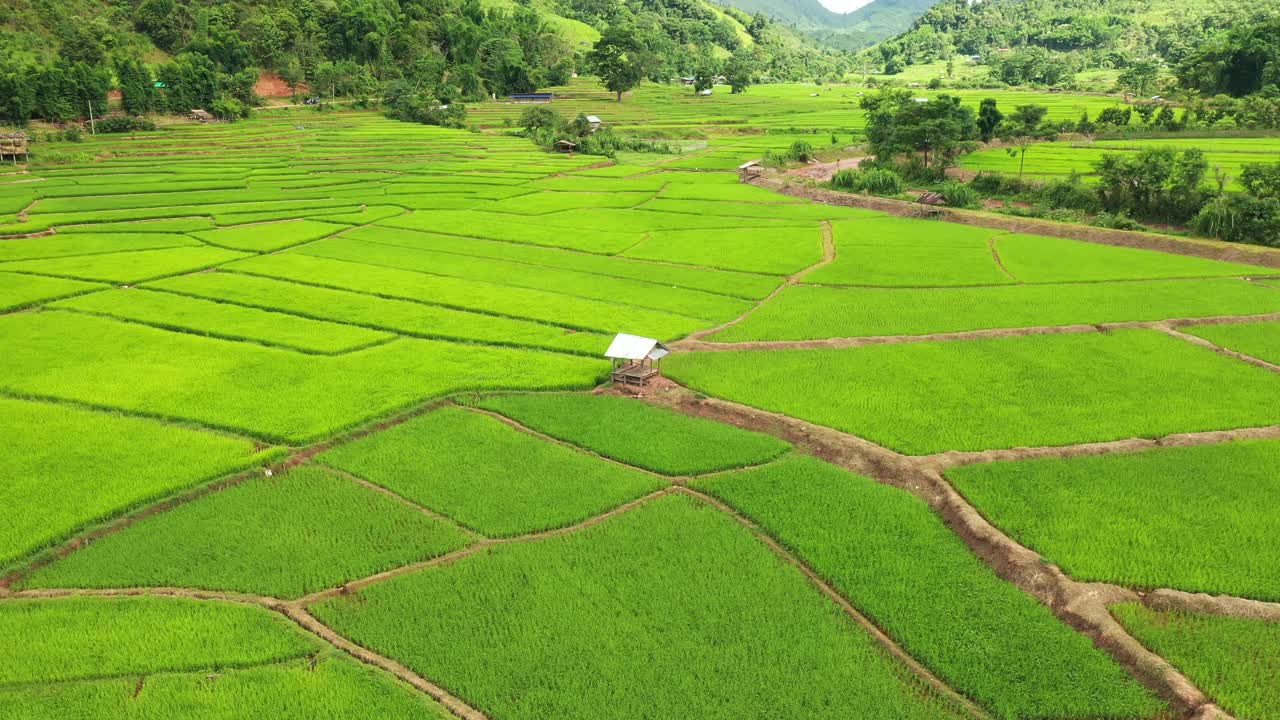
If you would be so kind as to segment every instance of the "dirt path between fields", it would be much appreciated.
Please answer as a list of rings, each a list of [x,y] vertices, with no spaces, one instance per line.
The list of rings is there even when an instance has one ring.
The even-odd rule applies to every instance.
[[[785,175],[820,182],[830,182],[835,174],[841,170],[848,169],[857,169],[859,165],[867,157],[862,156],[842,159],[830,162],[818,162],[785,171]]]
[[[762,176],[748,180],[750,184],[794,197],[804,198],[822,204],[875,210],[903,217],[919,217],[925,212],[943,221],[1002,230],[1009,232],[1042,235],[1124,247],[1128,247],[1235,262],[1280,268],[1280,249],[1141,232],[1116,230],[952,208],[925,206],[912,202],[883,197],[843,193],[831,190],[788,183],[777,177]]]
[[[768,340],[764,341],[720,342],[695,339],[694,334],[669,344],[672,349],[687,352],[721,352],[751,350],[761,351],[803,349],[853,348],[875,345],[1017,337],[1035,335],[1104,332],[1117,329],[1152,329],[1178,336],[1195,337],[1177,331],[1173,328],[1200,325],[1241,324],[1260,322],[1280,321],[1280,312],[1254,315],[1216,316],[1201,318],[1179,318],[1155,321],[1132,321],[1092,324],[1080,324],[1015,328],[1002,328],[908,335],[870,336],[814,339],[810,340]],[[1269,363],[1253,358],[1254,363]],[[1241,359],[1250,357],[1237,353]]]
[[[906,489],[927,502],[982,560],[1000,576],[1043,602],[1058,618],[1087,635],[1148,688],[1188,713],[1210,706],[1208,697],[1168,662],[1140,644],[1109,614],[1108,605],[1141,600],[1136,592],[1112,585],[1076,582],[1037,553],[1019,544],[990,523],[953,488],[937,469],[920,458],[905,456],[858,437],[790,417],[718,399],[703,398],[667,379],[641,396],[646,400],[686,414],[713,419],[746,429],[773,434],[812,454],[884,483]]]
[[[1151,609],[1161,611],[1180,611],[1263,620],[1271,622],[1280,622],[1280,603],[1261,601],[1237,597],[1212,595],[1203,593],[1192,593],[1169,589],[1160,589],[1140,594],[1142,602]]]
[[[1273,372],[1280,373],[1280,366],[1262,359],[1220,346],[1210,340],[1194,335],[1181,332],[1167,324],[1158,324],[1155,328],[1173,337],[1213,351],[1217,353]]]

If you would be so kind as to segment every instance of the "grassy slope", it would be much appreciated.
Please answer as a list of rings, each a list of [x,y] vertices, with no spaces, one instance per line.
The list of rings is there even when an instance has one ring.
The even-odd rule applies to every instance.
[[[1255,441],[1196,447],[1159,449],[1135,454],[997,463],[954,468],[947,475],[983,514],[1021,543],[1039,551],[1078,581],[1098,580],[1145,588],[1171,587],[1194,592],[1222,593],[1280,601],[1280,538],[1276,537],[1269,498],[1280,492],[1280,441]]]
[[[921,501],[900,490],[878,484],[812,458],[798,457],[758,469],[722,475],[694,483],[738,508],[795,551],[908,650],[952,686],[1004,718],[1144,717],[1158,706],[1116,663],[1029,596],[996,577]]]
[[[314,468],[299,468],[279,477],[255,479],[137,523],[39,571],[24,582],[27,587],[96,587],[175,586],[248,592],[291,598],[447,552],[467,544],[467,537],[456,529],[356,483]]]
[[[865,633],[739,525],[710,507],[682,497],[667,497],[573,535],[498,549],[368,588],[353,597],[332,600],[314,608],[326,623],[438,680],[490,716],[516,720],[554,717],[563,719],[693,717],[709,720],[761,717],[944,719],[958,717],[955,711],[925,692],[879,650]]]

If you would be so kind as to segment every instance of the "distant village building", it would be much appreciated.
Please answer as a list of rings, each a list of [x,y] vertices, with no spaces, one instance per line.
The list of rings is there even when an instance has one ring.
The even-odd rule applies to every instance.
[[[687,86],[691,86],[695,85],[697,81],[696,77],[682,77],[678,80],[682,83],[680,84]]]
[[[554,99],[554,93],[517,93],[509,96],[511,101],[517,103],[551,103]]]
[[[29,144],[30,138],[24,133],[16,132],[18,133],[0,133],[0,160],[9,157],[16,165],[20,154],[25,162],[29,160]]]
[[[643,386],[652,378],[660,375],[660,360],[671,352],[665,345],[655,339],[620,333],[614,339],[604,355],[613,362],[612,378],[614,382]]]
[[[591,132],[597,132],[603,127],[603,121],[597,116],[593,115],[589,115],[585,118],[590,128]]]

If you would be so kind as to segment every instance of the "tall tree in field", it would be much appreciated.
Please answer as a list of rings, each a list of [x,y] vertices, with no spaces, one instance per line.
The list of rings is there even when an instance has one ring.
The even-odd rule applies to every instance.
[[[1001,138],[1012,146],[1008,148],[1008,153],[1020,159],[1018,179],[1022,179],[1025,169],[1025,158],[1031,146],[1037,142],[1056,139],[1057,132],[1046,125],[1045,120],[1048,110],[1046,106],[1029,104],[1016,106],[1015,112],[1006,118]]]
[[[621,25],[615,25],[606,30],[586,58],[596,69],[607,89],[617,94],[618,102],[622,102],[623,94],[635,88],[646,75],[646,54],[643,48],[637,41],[635,29]]]
[[[748,48],[742,47],[734,52],[725,67],[725,74],[732,93],[737,94],[744,92],[753,82],[753,77],[756,71],[757,61],[754,54]]]
[[[984,143],[989,142],[995,136],[1000,125],[1004,118],[1004,114],[997,108],[997,100],[993,98],[987,98],[981,101],[977,121],[977,126],[980,138]]]
[[[702,51],[698,57],[694,69],[694,91],[700,93],[713,88],[717,77],[720,71],[720,64],[707,48]]]
[[[902,154],[922,153],[924,163],[936,176],[952,163],[959,152],[971,146],[977,131],[974,110],[962,105],[958,97],[940,95],[926,102],[919,102],[909,91],[889,90],[874,96],[864,97],[859,105],[868,112],[866,134],[870,150],[882,161],[890,161]]]
[[[1147,96],[1154,92],[1160,68],[1159,63],[1154,60],[1144,60],[1135,62],[1121,72],[1117,78],[1117,83],[1122,89],[1139,96]]]

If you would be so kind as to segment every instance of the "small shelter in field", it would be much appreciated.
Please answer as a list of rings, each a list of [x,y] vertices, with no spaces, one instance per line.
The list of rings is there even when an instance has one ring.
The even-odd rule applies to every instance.
[[[763,167],[759,160],[753,160],[742,164],[738,168],[740,179],[744,181],[763,175]]]
[[[599,131],[603,127],[603,122],[600,117],[593,115],[589,115],[585,118],[592,133]]]
[[[208,112],[202,109],[193,109],[189,114],[189,119],[202,123],[208,123],[215,120],[214,116]]]
[[[15,133],[0,133],[0,159],[7,157],[11,158],[15,165],[18,161],[18,156],[21,155],[25,161],[29,159],[29,144],[30,138],[24,133],[17,132]]]
[[[655,339],[620,333],[614,339],[604,355],[613,362],[612,378],[614,382],[635,385],[645,385],[649,379],[660,375],[660,360],[671,352],[665,345]]]
[[[571,153],[575,151],[578,143],[564,139],[562,139],[555,142],[553,147],[558,152],[567,153]]]

